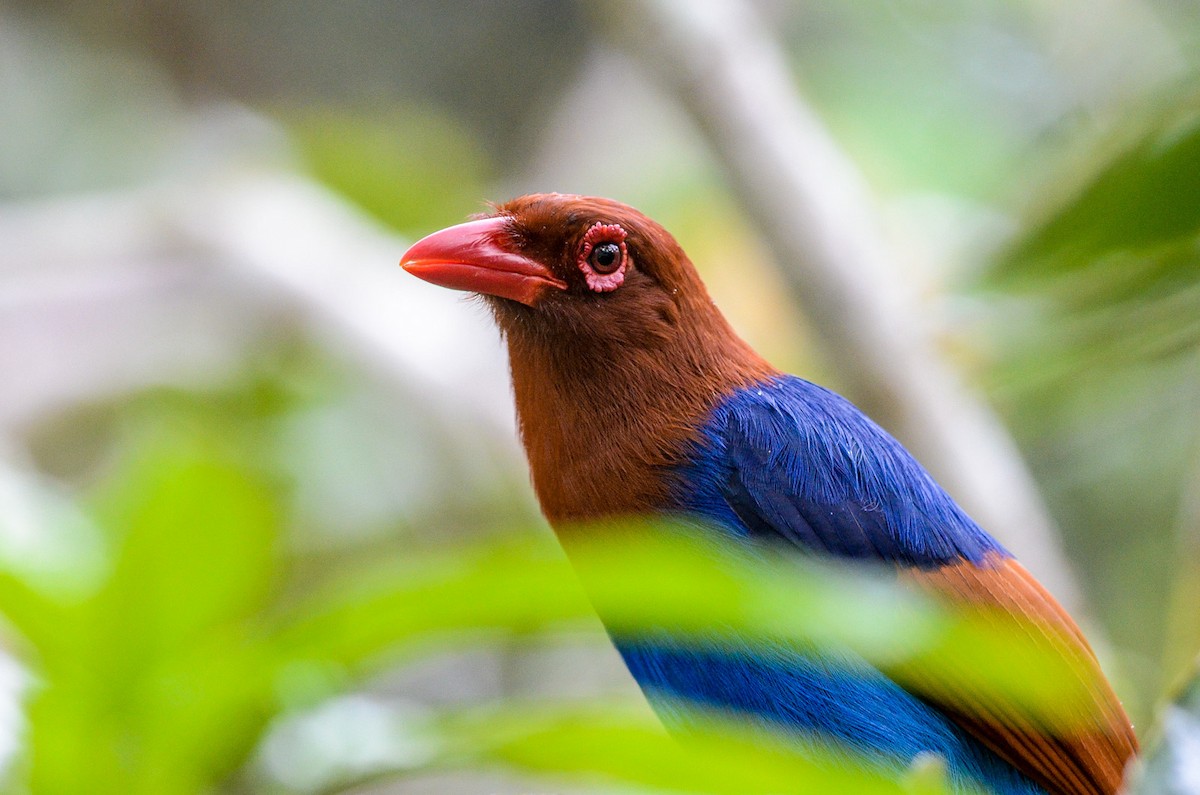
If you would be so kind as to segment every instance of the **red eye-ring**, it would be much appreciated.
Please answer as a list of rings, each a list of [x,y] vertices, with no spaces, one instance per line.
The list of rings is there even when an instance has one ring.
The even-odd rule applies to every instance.
[[[578,260],[578,264],[590,289],[596,292],[608,292],[616,289],[623,284],[628,260],[628,254],[625,242],[626,232],[620,225],[597,222],[584,235]]]

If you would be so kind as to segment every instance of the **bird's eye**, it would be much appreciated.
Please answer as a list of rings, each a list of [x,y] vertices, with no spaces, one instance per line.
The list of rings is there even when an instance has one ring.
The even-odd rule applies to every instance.
[[[583,274],[588,288],[597,293],[606,293],[617,289],[624,283],[625,273],[630,264],[630,257],[626,245],[626,232],[620,225],[597,222],[590,227],[581,241],[577,263],[580,270]]]
[[[616,242],[605,242],[593,247],[589,257],[589,263],[597,274],[608,274],[617,270],[621,264],[622,249]]]

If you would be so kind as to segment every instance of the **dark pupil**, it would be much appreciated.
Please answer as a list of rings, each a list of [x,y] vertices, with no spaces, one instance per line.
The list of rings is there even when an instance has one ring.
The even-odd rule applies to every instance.
[[[591,257],[591,262],[594,268],[598,271],[606,273],[614,271],[618,267],[620,256],[620,247],[615,243],[609,243],[598,244],[593,250]]]

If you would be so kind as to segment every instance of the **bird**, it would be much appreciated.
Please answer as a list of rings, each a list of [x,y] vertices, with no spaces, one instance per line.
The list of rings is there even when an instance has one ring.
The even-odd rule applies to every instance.
[[[409,273],[435,285],[478,294],[488,305],[507,347],[518,429],[541,510],[562,542],[596,522],[619,517],[687,516],[704,522],[723,545],[765,544],[850,565],[882,565],[918,587],[954,604],[988,607],[1058,634],[1079,660],[1088,695],[1080,725],[1068,731],[1048,727],[950,685],[897,680],[855,656],[803,647],[763,650],[708,646],[658,637],[613,637],[626,665],[653,705],[679,700],[738,713],[849,748],[897,771],[922,759],[938,758],[955,788],[1006,794],[1105,795],[1119,791],[1124,769],[1139,749],[1134,729],[1082,633],[1069,615],[997,540],[979,527],[899,442],[840,394],[775,368],[739,337],[713,301],[688,255],[665,228],[630,206],[610,199],[542,192],[491,205],[491,211],[429,235],[410,246],[399,263]]]

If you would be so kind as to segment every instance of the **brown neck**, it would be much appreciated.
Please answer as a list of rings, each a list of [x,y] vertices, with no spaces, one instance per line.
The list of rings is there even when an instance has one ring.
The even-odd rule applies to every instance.
[[[701,322],[677,323],[644,345],[623,344],[617,349],[603,341],[541,337],[522,323],[506,329],[519,425],[537,495],[547,519],[558,528],[570,522],[612,516],[643,514],[668,505],[671,469],[680,462],[689,442],[718,400],[734,389],[774,376],[776,372],[736,335],[710,301],[699,308]]]

